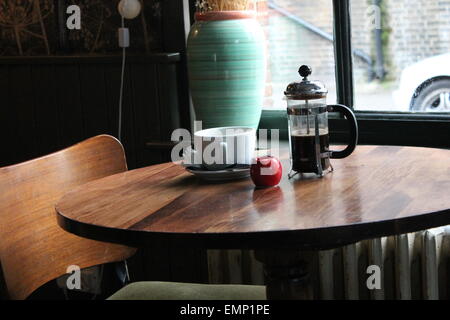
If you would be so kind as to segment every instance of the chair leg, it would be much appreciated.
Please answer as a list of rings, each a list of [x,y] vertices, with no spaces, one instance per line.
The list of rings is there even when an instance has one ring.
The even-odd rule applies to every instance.
[[[128,285],[126,284],[130,283],[130,277],[128,268],[126,260],[123,261],[115,264],[115,271],[117,276],[119,280],[122,285],[123,286]]]

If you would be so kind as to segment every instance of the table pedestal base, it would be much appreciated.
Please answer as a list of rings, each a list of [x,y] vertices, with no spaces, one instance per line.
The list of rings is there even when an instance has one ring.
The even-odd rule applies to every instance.
[[[264,268],[266,279],[267,300],[278,300],[282,299],[291,300],[305,300],[314,298],[313,288],[311,280],[311,276],[309,268],[312,257],[312,252],[287,249],[272,249],[268,250],[259,250],[255,251],[255,255],[256,259],[264,264]]]

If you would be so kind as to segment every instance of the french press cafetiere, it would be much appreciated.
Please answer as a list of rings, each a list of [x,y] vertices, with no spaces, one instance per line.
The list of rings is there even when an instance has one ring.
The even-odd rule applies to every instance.
[[[287,101],[287,112],[288,118],[290,151],[291,169],[289,175],[289,179],[298,173],[314,173],[321,177],[333,170],[329,159],[339,159],[344,158],[350,155],[356,147],[358,136],[358,130],[355,116],[351,109],[341,104],[329,105],[326,104],[326,96],[328,92],[323,83],[316,81],[311,81],[307,79],[312,73],[310,66],[302,65],[299,69],[299,73],[303,81],[290,83],[287,87],[284,93]],[[329,151],[328,112],[338,112],[343,114],[349,123],[350,135],[350,142],[346,148],[341,151]]]

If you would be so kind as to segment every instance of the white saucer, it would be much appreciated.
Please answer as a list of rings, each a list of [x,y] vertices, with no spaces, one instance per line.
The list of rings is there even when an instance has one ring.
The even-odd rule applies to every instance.
[[[202,179],[206,181],[225,181],[241,179],[248,178],[250,175],[250,166],[247,167],[229,168],[222,170],[212,171],[194,167],[186,167],[187,171]]]

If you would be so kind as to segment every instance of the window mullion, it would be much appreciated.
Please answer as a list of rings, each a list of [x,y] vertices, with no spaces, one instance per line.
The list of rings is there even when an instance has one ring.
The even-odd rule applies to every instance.
[[[335,60],[335,67],[337,102],[353,109],[353,63],[352,58],[351,35],[350,6],[350,0],[333,0],[334,26],[334,38]]]

